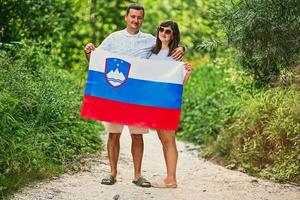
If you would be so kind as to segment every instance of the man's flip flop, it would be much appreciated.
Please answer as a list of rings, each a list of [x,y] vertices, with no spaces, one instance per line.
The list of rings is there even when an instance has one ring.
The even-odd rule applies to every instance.
[[[113,175],[108,175],[108,176],[104,178],[101,180],[101,184],[108,185],[112,185],[116,183],[116,177],[112,176]]]
[[[131,182],[140,187],[148,187],[146,188],[151,187],[151,183],[145,179],[145,178],[141,176],[139,179],[135,180],[134,180]]]
[[[177,188],[177,184],[167,184],[162,180],[158,181],[156,181],[151,183],[152,187],[157,188]]]

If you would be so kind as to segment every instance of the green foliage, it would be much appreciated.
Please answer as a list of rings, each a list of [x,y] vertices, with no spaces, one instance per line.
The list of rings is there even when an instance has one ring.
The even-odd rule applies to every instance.
[[[1,15],[0,22],[1,27],[0,32],[0,42],[8,43],[21,41],[23,39],[46,42],[50,45],[47,49],[51,49],[51,53],[58,56],[54,59],[58,62],[55,64],[62,68],[72,70],[81,75],[86,69],[83,50],[85,45],[89,42],[94,42],[96,46],[110,33],[114,31],[125,27],[124,19],[126,7],[134,1],[127,0],[125,1],[117,0],[108,2],[103,0],[85,0],[81,1],[75,0],[60,0],[48,1],[32,0],[28,1],[8,0],[4,0],[0,5],[0,11]]]
[[[72,28],[77,19],[73,14],[74,10],[75,1],[65,0],[46,1],[34,0],[26,1],[10,0],[8,1],[2,1],[0,5],[1,19],[0,18],[1,30],[0,41],[3,42],[8,43],[16,41],[20,41],[22,39],[35,39],[33,40],[44,39],[50,37],[54,40],[58,40],[60,36],[65,36]]]
[[[72,29],[65,35],[61,39],[57,45],[57,50],[59,55],[62,59],[63,67],[67,69],[70,69],[79,75],[84,76],[87,69],[83,51],[86,44],[91,42],[98,46],[102,41],[105,38],[111,33],[117,30],[124,29],[126,25],[124,19],[125,14],[127,6],[133,2],[132,0],[116,0],[112,1],[96,0],[86,0],[82,1],[76,1],[74,15],[76,16],[77,20]]]
[[[198,58],[208,53],[212,58],[216,58],[217,54],[224,51],[224,48],[218,45],[223,40],[225,35],[223,30],[220,27],[220,18],[218,13],[223,9],[221,1],[215,0],[206,1],[192,0],[180,1],[182,0],[165,0],[161,1],[145,0],[141,0],[140,3],[145,7],[146,13],[145,20],[142,29],[155,35],[157,26],[163,21],[170,19],[175,21],[178,23],[181,34],[181,38],[182,44],[187,48],[186,56],[191,59]]]
[[[294,72],[287,71],[280,82],[273,83],[273,88],[257,89],[252,79],[237,68],[233,62],[231,57],[227,55],[227,58],[219,59],[213,64],[205,65],[194,70],[190,80],[184,88],[184,93],[179,138],[193,142],[202,146],[201,155],[220,163],[230,168],[237,169],[252,175],[279,181],[286,182],[291,181],[299,183],[300,179],[299,173],[300,159],[300,140],[299,136],[300,130],[300,106],[299,69]]]
[[[300,100],[299,89],[295,84],[288,86],[268,89],[257,94],[247,100],[247,102],[241,111],[234,116],[232,123],[222,128],[219,135],[214,143],[208,146],[203,154],[211,158],[218,156],[225,156],[223,164],[246,172],[255,175],[280,181],[289,181],[300,182],[300,140],[299,136],[300,130],[300,109],[299,104]]]
[[[91,9],[95,9],[94,10],[95,25],[94,26],[95,30],[93,30],[96,36],[95,41],[93,41],[96,45],[100,44],[109,34],[117,30],[125,29],[126,25],[124,18],[126,14],[126,10],[128,6],[137,1],[129,0],[117,0],[111,1],[99,0],[94,2],[97,4],[91,5]]]
[[[298,0],[288,0],[284,1],[280,0],[238,0],[224,12],[224,17],[222,21],[228,38],[228,42],[239,50],[239,60],[242,66],[254,75],[255,78],[263,83],[276,80],[282,69],[294,66],[295,62],[299,59],[300,43],[300,5]]]
[[[108,36],[111,32],[125,28],[126,25],[124,19],[126,11],[126,7],[132,3],[137,2],[145,7],[145,19],[142,30],[154,34],[159,23],[167,19],[178,21],[182,35],[182,44],[187,48],[186,57],[191,58],[196,58],[208,53],[215,59],[218,53],[224,51],[224,47],[219,45],[224,38],[224,32],[220,27],[220,22],[218,14],[222,8],[221,2],[217,0],[203,1],[193,0],[183,1],[175,0],[153,1],[143,0],[139,1],[127,0],[126,1],[120,0],[109,1],[99,0],[86,0],[80,1],[76,0],[48,1],[32,0],[28,1],[4,0],[0,7],[1,16],[0,23],[1,27],[0,32],[0,42],[10,43],[24,39],[36,40],[46,42],[50,45],[51,53],[57,55],[57,65],[63,68],[71,70],[81,76],[86,71],[86,67],[82,68],[84,61],[83,47],[88,43],[93,42],[97,47],[104,38]]]
[[[0,5],[1,18],[0,21],[1,27],[0,42],[7,43],[18,42],[23,40],[27,40],[47,42],[49,44],[48,49],[51,50],[51,54],[55,54],[58,55],[56,59],[57,63],[62,68],[71,69],[73,62],[78,64],[78,60],[74,55],[79,52],[78,45],[74,39],[80,36],[73,30],[80,20],[80,18],[77,14],[81,4],[75,0],[62,0],[46,1],[34,0],[26,1],[11,0],[7,1],[3,1]],[[80,44],[80,50],[82,50],[82,44]]]
[[[6,51],[0,51],[0,131],[0,169],[1,173],[0,178],[0,194],[5,194],[20,187],[24,184],[36,179],[52,176],[63,171],[64,164],[77,158],[82,155],[95,152],[99,149],[101,144],[100,137],[101,126],[93,122],[84,120],[79,117],[83,93],[82,88],[72,76],[64,71],[53,67],[53,57],[46,54],[48,50],[44,49],[42,45],[38,45],[30,43],[30,47],[27,45],[5,45]]]
[[[246,99],[250,91],[254,90],[250,83],[251,80],[235,67],[231,60],[223,58],[215,61],[215,63],[203,66],[194,70],[191,78],[184,88],[183,102],[180,129],[181,127],[181,132],[179,136],[187,140],[192,141],[198,144],[207,144],[214,140],[222,127],[231,121],[232,117],[242,106],[241,100]]]

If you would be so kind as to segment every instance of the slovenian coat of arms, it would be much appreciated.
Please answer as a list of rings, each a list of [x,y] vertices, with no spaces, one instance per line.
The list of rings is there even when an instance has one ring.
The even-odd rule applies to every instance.
[[[115,87],[119,87],[125,83],[127,81],[131,65],[131,64],[126,61],[123,60],[118,58],[107,58],[106,60],[105,71],[105,75],[106,79],[111,86]]]

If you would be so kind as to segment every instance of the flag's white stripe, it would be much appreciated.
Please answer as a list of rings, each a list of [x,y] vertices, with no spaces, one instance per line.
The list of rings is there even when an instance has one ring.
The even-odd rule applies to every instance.
[[[129,78],[162,82],[182,84],[185,72],[184,66],[182,62],[168,61],[153,60],[143,59],[122,55],[115,54],[98,48],[92,52],[90,60],[89,69],[94,71],[103,72],[104,74],[105,66],[105,62],[106,58],[111,57],[119,58],[131,63],[131,68],[129,74]],[[143,68],[141,71],[141,67]]]

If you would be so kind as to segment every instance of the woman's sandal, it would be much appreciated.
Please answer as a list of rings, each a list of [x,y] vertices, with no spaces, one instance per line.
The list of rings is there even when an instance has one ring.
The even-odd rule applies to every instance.
[[[108,176],[104,178],[101,180],[101,184],[108,185],[112,185],[116,183],[116,177],[112,176],[113,175],[108,175]]]
[[[147,187],[147,188],[151,187],[151,183],[143,177],[141,176],[139,179],[135,180],[134,180],[131,182],[140,187]]]
[[[152,187],[157,188],[177,188],[177,184],[176,183],[174,184],[167,184],[163,181],[165,180],[159,180],[161,181],[156,181],[151,183]]]

